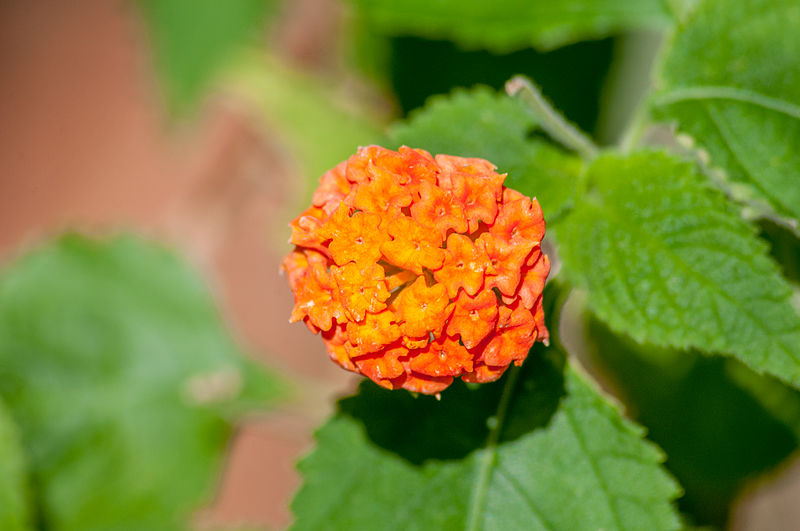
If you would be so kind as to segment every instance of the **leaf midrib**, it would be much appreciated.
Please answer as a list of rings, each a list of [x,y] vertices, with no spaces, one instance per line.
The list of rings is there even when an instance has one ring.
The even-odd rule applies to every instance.
[[[769,96],[754,90],[722,85],[697,85],[686,87],[670,89],[655,96],[652,103],[657,106],[663,106],[693,100],[726,100],[746,103],[783,114],[796,120],[800,120],[800,106],[784,99]]]

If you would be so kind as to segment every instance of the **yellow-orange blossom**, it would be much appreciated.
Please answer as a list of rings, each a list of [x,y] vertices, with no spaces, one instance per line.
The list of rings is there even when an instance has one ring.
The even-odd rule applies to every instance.
[[[313,332],[320,333],[331,358],[345,369],[365,375],[382,386],[430,394],[441,392],[457,377],[469,382],[488,382],[498,379],[512,362],[521,365],[534,342],[548,339],[540,297],[551,265],[539,247],[546,227],[538,202],[503,186],[504,177],[487,160],[443,155],[432,156],[424,150],[401,147],[398,152],[369,145],[322,176],[312,200],[313,205],[291,223],[293,250],[282,262],[296,299],[290,321],[303,320]]]

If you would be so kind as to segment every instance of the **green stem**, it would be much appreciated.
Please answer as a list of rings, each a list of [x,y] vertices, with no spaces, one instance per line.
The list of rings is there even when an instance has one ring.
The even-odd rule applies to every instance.
[[[506,83],[506,91],[511,96],[519,96],[529,105],[539,121],[539,125],[553,138],[566,147],[575,151],[588,159],[592,159],[596,157],[598,149],[591,139],[570,123],[551,106],[544,98],[539,88],[523,76],[515,76]]]
[[[478,476],[472,496],[473,503],[471,505],[466,527],[466,531],[478,531],[481,522],[480,518],[485,506],[491,477],[492,469],[496,463],[497,453],[497,447],[510,403],[521,369],[513,365],[509,370],[503,391],[499,402],[494,424],[491,428],[479,469]]]

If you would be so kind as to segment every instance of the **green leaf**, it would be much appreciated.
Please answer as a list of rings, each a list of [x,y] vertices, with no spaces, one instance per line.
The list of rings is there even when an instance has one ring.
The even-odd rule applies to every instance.
[[[433,2],[422,0],[406,0],[402,2],[391,0],[350,0],[375,28],[389,34],[409,34],[435,39],[451,39],[468,48],[485,48],[496,51],[506,51],[533,46],[540,49],[550,49],[582,40],[598,38],[632,29],[665,27],[672,20],[669,10],[661,0],[563,0],[556,2],[544,0],[504,0],[497,2],[486,2],[482,0],[440,0]]]
[[[147,26],[156,66],[160,74],[169,106],[176,112],[183,113],[196,105],[213,78],[238,49],[253,40],[261,29],[274,0],[138,0]]]
[[[413,113],[407,122],[395,125],[390,131],[390,137],[396,146],[402,144],[425,149],[434,154],[441,153],[460,156],[485,158],[498,166],[498,171],[508,173],[505,185],[539,199],[547,220],[552,222],[573,198],[582,164],[580,159],[542,140],[529,138],[536,127],[536,119],[523,102],[481,86],[469,91],[457,90],[450,96],[438,96],[431,98],[425,108]]]
[[[712,166],[722,168],[735,194],[764,213],[790,219],[795,229],[800,218],[800,151],[797,140],[800,135],[800,70],[796,67],[800,53],[800,4],[795,0],[744,0],[738,1],[704,0],[678,30],[662,68],[653,105],[655,117],[676,121],[680,130],[694,137],[710,154]]]
[[[627,158],[612,154],[599,157],[587,171],[588,191],[556,232],[567,276],[588,292],[588,304],[595,314],[617,331],[625,332],[640,341],[681,348],[693,346],[706,351],[731,354],[758,372],[766,371],[794,385],[800,385],[800,318],[790,302],[791,290],[766,252],[766,246],[717,191],[689,165],[662,153],[638,153]]]
[[[691,515],[694,523],[726,528],[732,505],[745,487],[760,475],[768,473],[796,450],[798,443],[800,392],[769,376],[758,375],[733,358],[709,357],[694,351],[685,352],[639,344],[613,333],[595,319],[590,319],[587,338],[593,347],[592,363],[619,393],[636,420],[646,427],[649,437],[668,454],[666,465],[686,491],[679,501],[681,510]],[[720,442],[724,433],[724,445]]]
[[[541,529],[676,529],[679,523],[670,502],[679,492],[674,482],[658,467],[664,456],[655,447],[641,440],[642,430],[626,420],[573,369],[562,370],[563,358],[554,350],[535,349],[521,370],[514,369],[497,383],[471,386],[456,381],[437,402],[433,397],[414,397],[403,391],[387,391],[365,381],[356,396],[340,401],[338,413],[317,432],[317,449],[299,465],[305,481],[292,506],[296,519],[294,530],[329,528],[355,530],[467,529],[472,530]]]
[[[0,394],[18,421],[27,453],[42,526],[51,530],[185,529],[190,513],[210,498],[233,425],[222,415],[240,410],[240,400],[252,405],[255,398],[275,398],[278,381],[243,358],[225,330],[202,280],[170,252],[132,237],[123,237],[104,243],[73,235],[63,237],[17,261],[0,278]]]
[[[30,525],[30,512],[27,488],[27,473],[25,461],[17,427],[7,411],[2,401],[0,401],[0,529],[7,531],[26,531],[33,528]]]

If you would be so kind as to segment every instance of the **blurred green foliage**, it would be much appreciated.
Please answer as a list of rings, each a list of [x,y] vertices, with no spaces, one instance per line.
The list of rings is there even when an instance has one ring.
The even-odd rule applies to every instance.
[[[25,531],[31,528],[31,517],[26,462],[17,427],[6,409],[4,403],[0,400],[0,529],[8,531]]]
[[[643,27],[667,27],[672,19],[670,4],[657,0],[564,0],[557,2],[542,0],[497,0],[493,2],[478,0],[407,0],[400,2],[393,0],[349,0],[369,22],[383,34],[410,35],[432,38],[447,38],[466,48],[506,51],[530,47],[547,50],[584,40],[589,40]]]
[[[310,75],[294,70],[273,57],[253,53],[242,55],[230,64],[226,76],[226,89],[250,104],[276,141],[285,145],[298,171],[306,179],[300,183],[305,195],[304,204],[308,204],[312,193],[320,176],[353,153],[358,146],[384,142],[385,117],[371,112],[356,101]]]
[[[184,115],[194,109],[208,89],[213,79],[241,47],[255,40],[264,30],[264,23],[268,14],[275,8],[275,0],[138,0],[145,20],[152,47],[152,51],[169,108],[178,115]]]
[[[104,242],[69,234],[13,262],[0,277],[0,393],[19,429],[29,468],[35,527],[49,530],[186,529],[191,513],[209,500],[215,486],[234,421],[246,411],[262,408],[276,398],[281,388],[275,377],[244,357],[230,338],[201,279],[171,252],[133,237],[121,237]],[[10,508],[2,505],[0,515]]]

